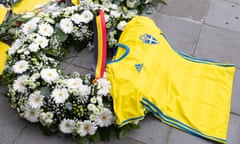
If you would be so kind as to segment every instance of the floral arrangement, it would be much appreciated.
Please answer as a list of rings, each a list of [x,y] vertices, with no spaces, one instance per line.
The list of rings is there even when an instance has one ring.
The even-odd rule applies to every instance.
[[[7,95],[10,101],[11,107],[15,108],[21,117],[33,123],[40,123],[43,131],[47,134],[55,133],[60,131],[65,134],[70,134],[79,139],[79,143],[83,143],[87,140],[96,141],[109,139],[113,133],[119,134],[120,138],[124,137],[127,131],[132,128],[139,128],[134,124],[129,124],[119,129],[115,123],[115,116],[113,112],[111,96],[109,94],[110,84],[105,77],[94,81],[90,74],[82,75],[76,72],[66,74],[61,70],[59,66],[61,58],[67,54],[69,44],[73,44],[76,48],[80,49],[88,47],[91,47],[93,39],[93,19],[99,9],[104,9],[105,15],[108,38],[108,47],[111,48],[116,44],[121,32],[128,21],[138,14],[138,11],[119,6],[123,1],[119,3],[114,3],[111,1],[99,1],[94,3],[87,1],[81,1],[81,5],[63,8],[59,8],[57,11],[33,12],[18,16],[15,22],[22,22],[18,26],[14,25],[15,30],[14,41],[8,51],[8,57],[4,73],[2,76],[2,82],[8,83],[8,90]]]

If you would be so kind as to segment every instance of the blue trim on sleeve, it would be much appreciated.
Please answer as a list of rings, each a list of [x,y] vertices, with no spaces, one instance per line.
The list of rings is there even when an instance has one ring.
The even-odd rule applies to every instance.
[[[129,53],[130,49],[127,45],[123,44],[116,44],[116,47],[120,47],[125,49],[125,53],[119,58],[114,60],[112,60],[106,63],[108,64],[115,63],[113,62],[118,62],[125,58]]]

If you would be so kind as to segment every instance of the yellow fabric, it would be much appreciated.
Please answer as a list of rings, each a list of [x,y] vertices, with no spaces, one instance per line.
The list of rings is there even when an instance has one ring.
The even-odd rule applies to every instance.
[[[230,105],[233,79],[235,69],[234,65],[224,64],[192,57],[185,55],[171,47],[159,28],[156,26],[152,20],[146,17],[138,16],[129,22],[125,28],[119,40],[119,46],[116,55],[113,59],[107,66],[107,77],[111,83],[112,87],[110,92],[113,98],[114,106],[114,110],[117,117],[117,123],[121,126],[133,120],[144,118],[144,107],[151,112],[158,118],[169,125],[179,128],[194,135],[223,143],[226,143],[226,139],[230,109]],[[126,57],[122,57],[126,52],[126,46],[130,49]]]
[[[75,5],[79,5],[80,4],[80,0],[72,0],[72,3]]]
[[[52,0],[22,0],[19,2],[15,5],[14,5],[12,9],[14,13],[18,14],[21,13],[26,12],[33,11],[37,6],[45,4],[51,1]]]
[[[7,13],[7,8],[0,4],[0,24],[2,24],[4,20]]]
[[[0,41],[0,76],[2,73],[5,65],[6,57],[7,59],[7,54],[6,53],[9,47],[8,45]]]

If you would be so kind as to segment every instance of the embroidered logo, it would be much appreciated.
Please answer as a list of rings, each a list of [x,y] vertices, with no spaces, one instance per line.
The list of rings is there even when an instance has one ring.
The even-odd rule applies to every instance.
[[[136,70],[140,73],[142,69],[143,65],[144,64],[135,64],[135,66]]]
[[[157,39],[149,34],[143,34],[145,35],[141,35],[140,38],[144,43],[151,44],[158,44],[159,43]]]

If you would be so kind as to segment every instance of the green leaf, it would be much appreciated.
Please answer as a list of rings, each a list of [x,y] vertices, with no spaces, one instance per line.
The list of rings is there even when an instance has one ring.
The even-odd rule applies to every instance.
[[[120,130],[119,135],[119,139],[121,139],[125,138],[127,133],[129,129],[128,128],[124,128]]]
[[[88,141],[87,137],[80,137],[78,141],[78,144],[86,144]]]
[[[64,33],[64,32],[57,28],[56,29],[55,33],[58,40],[62,42],[66,41],[68,37],[68,35]]]
[[[139,125],[135,124],[130,124],[130,128],[133,129],[139,129],[141,127]]]
[[[97,131],[94,135],[89,137],[90,140],[94,142],[99,142],[101,139],[99,132]]]

